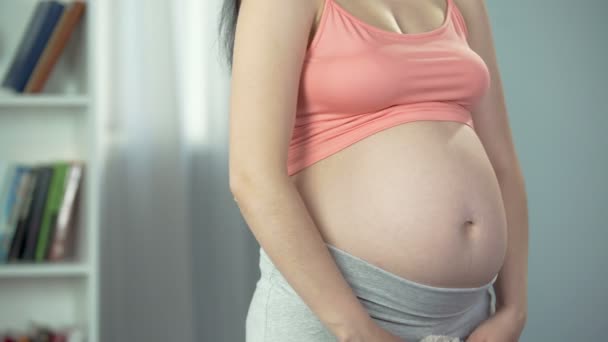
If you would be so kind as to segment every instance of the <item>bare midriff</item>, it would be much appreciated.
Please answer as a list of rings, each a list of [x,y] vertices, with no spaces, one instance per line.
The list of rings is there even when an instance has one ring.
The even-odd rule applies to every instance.
[[[460,122],[446,121],[416,121],[402,124],[380,131],[298,172],[291,177],[325,241],[396,275],[419,283],[440,287],[477,287],[489,283],[502,267],[506,250],[507,238],[506,216],[498,180],[483,146],[472,128]]]

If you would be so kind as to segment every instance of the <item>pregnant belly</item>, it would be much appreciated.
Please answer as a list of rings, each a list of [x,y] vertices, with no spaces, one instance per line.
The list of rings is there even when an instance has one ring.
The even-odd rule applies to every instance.
[[[501,268],[506,250],[507,236],[506,218],[498,181],[481,143],[473,130],[462,123],[447,121],[415,121],[395,126],[376,133],[293,175],[292,179],[325,241],[399,276],[424,284],[441,287],[476,287],[489,283]]]

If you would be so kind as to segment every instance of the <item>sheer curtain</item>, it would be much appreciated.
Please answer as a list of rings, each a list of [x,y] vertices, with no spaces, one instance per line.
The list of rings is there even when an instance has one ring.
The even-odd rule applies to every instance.
[[[257,279],[257,245],[241,216],[228,188],[228,73],[219,60],[216,32],[220,0],[146,0],[108,0],[97,2],[96,26],[99,32],[96,44],[97,98],[103,118],[99,121],[104,137],[104,168],[102,180],[101,241],[100,255],[101,269],[101,341],[243,341],[246,310]]]

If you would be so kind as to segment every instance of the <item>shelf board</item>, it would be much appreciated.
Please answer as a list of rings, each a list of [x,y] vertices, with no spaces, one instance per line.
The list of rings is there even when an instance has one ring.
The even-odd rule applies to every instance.
[[[88,97],[85,95],[10,95],[6,96],[0,96],[0,107],[49,107],[47,106],[56,107],[83,107],[88,105]]]
[[[80,263],[48,263],[32,264],[11,263],[7,264],[0,264],[0,279],[15,278],[31,278],[46,277],[50,278],[65,277],[86,277],[89,273],[88,265]]]

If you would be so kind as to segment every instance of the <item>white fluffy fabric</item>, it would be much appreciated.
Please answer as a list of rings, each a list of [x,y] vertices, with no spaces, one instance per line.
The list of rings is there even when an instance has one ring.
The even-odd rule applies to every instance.
[[[460,338],[441,335],[430,335],[428,336],[427,336],[418,342],[463,342]]]

